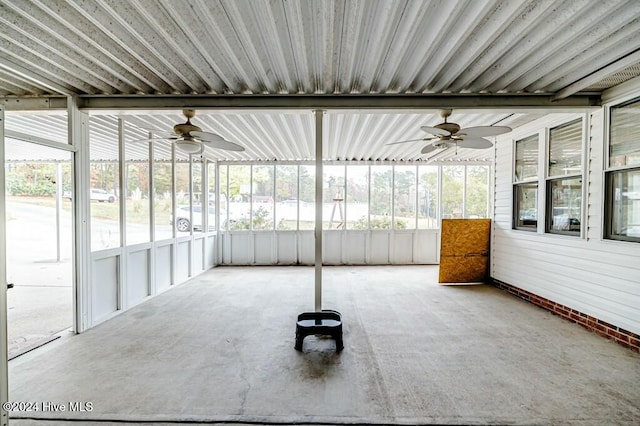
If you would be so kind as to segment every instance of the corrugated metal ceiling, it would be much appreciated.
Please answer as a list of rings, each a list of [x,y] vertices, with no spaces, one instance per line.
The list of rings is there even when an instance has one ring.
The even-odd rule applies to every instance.
[[[25,0],[1,0],[0,11],[1,36],[0,41],[0,95],[87,94],[275,94],[414,93],[555,92],[609,64],[637,51],[640,46],[640,3],[636,0],[445,0],[302,0],[298,1],[236,0],[71,0],[61,1]]]
[[[400,161],[436,160],[441,161],[491,161],[493,154],[492,150],[451,149],[423,155],[419,152],[426,142],[417,141],[404,144],[385,145],[390,142],[427,137],[419,126],[439,124],[442,120],[437,111],[420,113],[336,112],[326,113],[324,158],[328,160],[365,161],[395,160]],[[313,159],[315,138],[314,119],[312,112],[278,111],[254,111],[241,113],[233,112],[199,113],[192,122],[241,145],[247,149],[243,152],[215,150],[207,147],[204,155],[210,159],[229,161],[304,161]],[[124,127],[126,160],[148,159],[148,144],[134,141],[146,138],[151,134],[165,132],[175,124],[186,120],[179,112],[152,112],[144,113],[124,111],[118,115],[95,114],[90,117],[90,155],[93,160],[113,160],[117,159],[118,135],[118,119],[123,119]],[[66,114],[42,114],[7,112],[5,123],[7,136],[11,139],[67,143]],[[459,113],[454,112],[450,119],[464,127],[494,124],[518,126],[543,114],[475,113]],[[15,144],[7,147],[7,158],[12,161],[35,159],[28,151],[20,151]],[[171,159],[170,142],[154,142],[155,157],[159,159]]]
[[[113,95],[204,95],[327,94],[515,94],[546,93],[553,94],[597,75],[599,80],[580,89],[600,91],[640,74],[640,62],[621,70],[615,64],[632,62],[640,52],[640,3],[636,0],[321,0],[131,0],[0,0],[0,96]],[[451,150],[420,156],[421,143],[387,146],[387,142],[422,137],[419,126],[440,123],[437,110],[412,112],[331,111],[327,115],[325,158],[343,160],[490,159],[490,150]],[[206,150],[207,157],[235,161],[258,160],[304,160],[313,158],[313,118],[310,111],[199,111],[194,123],[247,147],[243,153]],[[106,159],[112,156],[117,133],[117,117],[126,118],[128,136],[145,138],[148,129],[168,130],[173,124],[185,121],[179,111],[147,112],[124,111],[118,115],[91,115],[93,155]],[[20,120],[7,119],[7,129],[53,140],[66,140],[66,119],[59,116],[16,115]],[[516,127],[542,115],[502,109],[483,113],[456,110],[450,119],[464,126],[499,124]],[[131,158],[144,157],[146,145],[134,144],[128,151]],[[169,145],[156,144],[158,155],[168,157]]]

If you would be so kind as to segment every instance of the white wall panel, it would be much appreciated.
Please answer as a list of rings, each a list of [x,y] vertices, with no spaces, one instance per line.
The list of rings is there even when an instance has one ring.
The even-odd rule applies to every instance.
[[[249,244],[250,244],[251,233],[247,232],[239,232],[230,234],[230,244],[231,256],[230,263],[237,265],[245,265],[250,264],[249,254],[250,252]]]
[[[126,308],[129,308],[139,303],[149,296],[149,249],[132,252],[127,252],[127,259],[126,263],[127,267],[126,281],[124,286],[126,297]]]
[[[343,264],[342,257],[342,253],[343,249],[342,245],[343,237],[343,231],[329,231],[327,232],[323,232],[323,263],[329,265],[338,265]]]
[[[283,265],[289,265],[297,263],[297,234],[294,232],[276,232],[277,244],[277,263]]]
[[[395,264],[409,264],[413,263],[414,242],[413,241],[414,232],[410,231],[395,231],[390,235],[391,249],[390,263]]]
[[[96,324],[107,318],[118,310],[118,297],[119,255],[95,260],[91,264],[92,271],[91,302],[92,324]]]
[[[196,275],[204,271],[205,246],[205,238],[194,238],[193,249],[193,253],[192,276]]]
[[[184,241],[177,242],[176,267],[176,279],[178,283],[186,281],[189,277],[189,268],[190,256],[191,242],[188,240]]]
[[[388,264],[390,259],[389,257],[390,241],[390,233],[386,231],[379,232],[370,232],[370,240],[369,253],[370,251],[369,262],[371,264]]]
[[[492,233],[491,272],[492,277],[636,333],[640,333],[640,247],[637,243],[602,240],[603,175],[602,168],[604,151],[603,128],[603,115],[601,111],[591,115],[586,181],[587,188],[587,219],[583,224],[587,229],[587,238],[511,230],[512,168],[513,140],[526,136],[532,131],[555,125],[551,118],[539,120],[500,139],[496,145],[495,188],[494,217]]]
[[[155,261],[155,273],[156,289],[157,293],[164,291],[170,287],[172,283],[172,245],[164,245],[156,248]]]
[[[277,263],[276,254],[276,236],[274,232],[257,232],[253,234],[254,260],[254,264],[263,265],[271,265]]]
[[[215,266],[216,261],[217,239],[217,235],[211,235],[206,238],[205,249],[205,269],[209,269]]]
[[[314,249],[315,247],[315,237],[313,231],[299,231],[297,234],[299,239],[298,242],[298,263],[306,265],[313,265],[315,261]]]
[[[414,263],[423,264],[437,264],[439,261],[439,231],[435,230],[424,230],[415,232],[414,245],[414,250],[413,259]]]
[[[345,252],[343,257],[346,264],[361,265],[366,264],[367,242],[367,238],[368,232],[364,231],[346,231],[344,248]]]

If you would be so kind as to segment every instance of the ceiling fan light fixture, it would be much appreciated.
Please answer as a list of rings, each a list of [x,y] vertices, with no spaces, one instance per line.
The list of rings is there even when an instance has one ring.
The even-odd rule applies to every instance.
[[[203,148],[202,144],[198,141],[194,140],[185,139],[181,140],[177,140],[175,143],[178,148],[184,152],[190,154],[196,154],[200,153]]]

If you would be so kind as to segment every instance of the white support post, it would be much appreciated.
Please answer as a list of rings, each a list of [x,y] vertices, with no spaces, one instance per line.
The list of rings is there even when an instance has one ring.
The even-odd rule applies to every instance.
[[[3,165],[3,170],[0,174],[0,197],[3,201],[0,204],[0,306],[0,406],[9,401],[8,394],[8,343],[7,320],[7,290],[6,251],[6,228],[5,177],[4,166],[5,162],[4,115],[4,107],[0,104],[0,141],[2,141],[2,146],[0,149],[0,161]],[[0,426],[7,426],[9,421],[9,413],[0,407]]]
[[[316,208],[315,227],[315,311],[322,311],[322,213],[323,167],[323,118],[324,110],[314,110],[315,118],[315,145],[316,149],[315,156],[315,164],[316,168],[315,179],[315,204]]]
[[[55,180],[56,188],[56,261],[59,262],[61,261],[61,236],[60,221],[62,209],[62,193],[63,189],[62,182],[62,174],[61,163],[57,161],[56,166],[56,182]]]
[[[126,213],[128,175],[125,146],[125,123],[123,119],[118,119],[118,141],[119,163],[119,193],[120,235],[120,252],[118,270],[117,303],[117,310],[123,310],[128,308],[128,304],[125,285],[127,285],[126,276],[128,255],[126,251],[127,245],[127,211]]]
[[[68,134],[69,144],[75,148],[73,164],[73,192],[72,196],[73,208],[73,253],[74,265],[73,282],[74,328],[79,334],[91,326],[92,316],[90,300],[91,282],[90,269],[91,265],[90,186],[90,156],[88,115],[80,111],[77,106],[77,99],[68,97]]]

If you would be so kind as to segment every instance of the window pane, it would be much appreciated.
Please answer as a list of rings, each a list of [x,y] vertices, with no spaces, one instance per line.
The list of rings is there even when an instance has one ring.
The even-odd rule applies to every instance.
[[[488,183],[489,166],[467,166],[466,169],[467,176],[466,181],[466,192],[465,213],[467,218],[488,218],[488,209],[489,190]]]
[[[370,229],[391,229],[392,187],[392,166],[371,166],[371,190],[370,213]]]
[[[418,224],[418,228],[423,229],[434,229],[438,227],[438,166],[418,166],[419,180],[419,185],[418,189],[419,193]]]
[[[175,167],[176,179],[176,188],[175,225],[178,235],[185,235],[191,233],[191,228],[192,218],[190,206],[189,183],[190,179],[189,170],[189,156],[179,150],[176,150],[176,163]]]
[[[515,177],[516,181],[520,181],[532,178],[536,178],[538,174],[538,135],[534,135],[518,141],[516,141]]]
[[[300,185],[299,189],[300,199],[300,206],[299,229],[304,230],[315,229],[315,166],[307,165],[302,165],[299,169],[300,178],[299,179]]]
[[[345,166],[340,165],[338,166],[323,166],[323,172],[324,176],[323,181],[323,229],[344,229],[344,200]]]
[[[230,203],[229,201],[229,226],[230,230],[250,230],[250,195],[251,191],[250,178],[250,166],[246,165],[229,165],[228,170]]]
[[[580,174],[582,170],[582,120],[577,120],[568,124],[554,128],[550,130],[549,151],[549,176],[556,176]]]
[[[218,165],[218,174],[220,182],[219,185],[219,189],[220,193],[219,197],[220,207],[220,226],[222,230],[227,230],[227,224],[231,224],[231,220],[229,217],[229,206],[227,193],[228,193],[228,165]]]
[[[252,229],[257,230],[273,230],[273,219],[274,201],[273,197],[274,173],[274,166],[270,165],[262,165],[258,166],[253,166],[252,199]]]
[[[216,164],[213,162],[207,162],[208,194],[208,230],[212,231],[216,230],[216,214],[220,211],[216,207],[215,191],[216,181]],[[221,219],[221,221],[225,219]]]
[[[611,108],[610,143],[610,167],[640,164],[640,101],[637,100],[631,103]]]
[[[549,228],[550,232],[558,231],[563,233],[567,232],[574,233],[579,235],[581,224],[581,211],[582,181],[581,177],[571,179],[562,179],[554,180],[549,182],[549,195],[551,212],[548,216],[550,221]]]
[[[174,235],[171,224],[171,215],[173,210],[171,193],[172,189],[172,166],[170,161],[154,159],[154,166],[153,174],[154,184],[154,225],[155,239],[160,240],[170,238]]]
[[[394,210],[395,221],[394,225],[395,229],[415,229],[416,225],[415,219],[416,209],[416,166],[394,166],[394,182],[395,186],[394,191]]]
[[[515,224],[515,228],[519,228],[536,230],[537,226],[537,184],[530,184],[514,185],[515,196],[514,194]]]
[[[91,135],[97,127],[90,125],[90,194],[91,238],[91,247],[93,251],[120,246],[120,214],[119,205],[120,201],[119,192],[119,159],[118,136],[118,119],[103,118],[100,127],[104,127],[101,138],[110,137],[110,143],[100,144],[92,144]],[[97,118],[91,118],[93,122]]]
[[[442,166],[442,214],[442,219],[455,218],[463,218],[463,191],[465,167],[463,166]]]
[[[347,229],[359,229],[363,230],[369,228],[368,222],[369,202],[369,187],[368,183],[369,177],[369,166],[363,166],[349,165],[346,172],[347,176],[346,189],[346,223]]]
[[[203,197],[203,182],[202,178],[203,170],[202,158],[199,156],[192,156],[192,183],[193,197],[192,201],[193,205],[193,229],[194,233],[199,233],[204,231],[204,220],[206,200]]]
[[[613,192],[608,210],[610,208],[611,226],[610,237],[619,237],[634,241],[640,241],[640,169],[629,170],[611,173],[608,178],[613,180],[611,185]]]
[[[298,198],[298,167],[294,165],[276,165],[276,205],[275,209],[276,225],[276,229],[281,230],[297,230]]]

